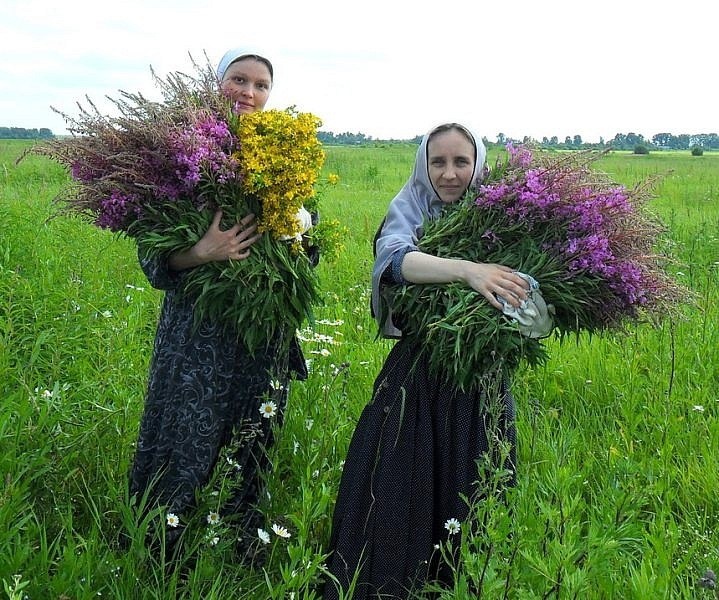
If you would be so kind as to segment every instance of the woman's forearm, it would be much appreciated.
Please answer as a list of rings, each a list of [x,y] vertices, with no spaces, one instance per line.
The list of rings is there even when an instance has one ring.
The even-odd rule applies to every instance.
[[[407,253],[404,257],[401,267],[402,276],[407,282],[423,284],[439,284],[466,281],[467,261],[454,259],[441,258],[417,251]]]
[[[170,255],[168,261],[168,266],[175,271],[180,271],[201,265],[209,261],[200,256],[197,251],[196,246],[194,246],[187,250],[176,252]]]
[[[451,259],[441,258],[419,252],[408,252],[403,259],[401,267],[402,276],[407,282],[422,284],[444,284],[456,282],[462,282],[483,295],[491,305],[502,310],[502,304],[498,301],[496,296],[501,296],[514,307],[518,307],[527,297],[528,283],[507,266],[488,263],[480,263],[459,259]]]

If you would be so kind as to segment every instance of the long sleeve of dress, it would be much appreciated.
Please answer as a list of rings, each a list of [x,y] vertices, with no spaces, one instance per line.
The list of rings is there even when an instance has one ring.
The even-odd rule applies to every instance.
[[[181,274],[170,269],[167,256],[147,256],[138,250],[138,257],[140,265],[149,282],[154,288],[165,291],[171,291],[176,289],[181,279]]]
[[[404,285],[408,283],[403,277],[401,268],[405,255],[418,249],[410,247],[405,247],[395,252],[392,256],[391,262],[388,265],[381,277],[381,284],[386,285],[390,285],[395,284]]]

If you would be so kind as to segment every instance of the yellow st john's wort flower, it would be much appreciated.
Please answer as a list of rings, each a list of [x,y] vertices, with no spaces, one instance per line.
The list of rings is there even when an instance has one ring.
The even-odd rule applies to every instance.
[[[240,141],[239,162],[242,166],[242,178],[246,193],[260,197],[262,205],[262,214],[259,220],[259,230],[269,232],[276,238],[299,234],[299,224],[295,217],[303,202],[312,198],[315,194],[314,186],[324,161],[324,153],[316,132],[322,121],[310,113],[299,113],[290,108],[286,110],[267,110],[244,115],[239,120],[237,134]]]

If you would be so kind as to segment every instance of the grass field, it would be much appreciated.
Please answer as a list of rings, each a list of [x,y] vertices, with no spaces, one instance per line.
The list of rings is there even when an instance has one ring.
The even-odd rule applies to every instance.
[[[341,466],[356,418],[364,405],[391,342],[377,340],[368,309],[371,239],[388,203],[410,173],[414,147],[328,147],[326,170],[340,175],[340,183],[326,195],[324,216],[338,219],[350,229],[342,259],[319,266],[325,300],[314,329],[303,332],[305,354],[313,360],[310,380],[293,384],[286,424],[274,449],[265,508],[268,530],[274,522],[288,527],[288,540],[273,536],[264,568],[243,567],[233,556],[233,533],[219,526],[209,531],[205,516],[217,507],[222,471],[202,494],[196,520],[189,529],[186,565],[168,570],[162,553],[146,549],[142,541],[148,522],[138,520],[126,494],[126,476],[134,449],[161,294],[149,286],[138,266],[133,244],[69,216],[52,219],[52,199],[67,181],[63,169],[35,156],[15,165],[24,142],[0,140],[0,594],[10,599],[171,598],[225,599],[316,598]],[[707,569],[719,570],[719,154],[655,153],[643,156],[612,152],[598,166],[627,186],[660,175],[652,206],[670,228],[676,277],[697,293],[697,304],[686,307],[684,319],[633,328],[626,336],[603,336],[564,343],[549,341],[550,361],[538,370],[521,369],[512,385],[518,402],[519,486],[510,494],[511,519],[502,506],[477,507],[489,525],[489,545],[476,552],[476,540],[464,537],[465,568],[445,598],[465,598],[468,581],[479,583],[485,598],[713,598],[714,592],[697,585]],[[122,531],[133,535],[129,547],[119,545]]]

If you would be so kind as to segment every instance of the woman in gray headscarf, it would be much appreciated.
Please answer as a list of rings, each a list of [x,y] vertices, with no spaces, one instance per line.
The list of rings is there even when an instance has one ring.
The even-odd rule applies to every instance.
[[[260,497],[261,471],[268,466],[266,451],[272,442],[272,425],[281,421],[287,398],[290,373],[303,380],[307,377],[305,362],[293,331],[282,334],[290,337],[289,348],[279,339],[252,355],[234,334],[216,322],[204,320],[195,329],[193,300],[180,292],[182,279],[189,269],[211,261],[244,260],[258,237],[253,214],[228,229],[220,229],[221,211],[217,211],[209,229],[192,248],[157,259],[140,255],[140,264],[151,284],[165,293],[155,341],[143,414],[134,462],[130,474],[130,493],[146,501],[148,509],[160,504],[174,516],[167,521],[167,544],[171,546],[177,541],[194,504],[196,491],[210,480],[221,450],[228,449],[227,461],[236,480],[234,494],[224,509],[225,521],[237,520],[241,536],[249,548],[262,521],[255,505]],[[232,49],[224,55],[217,69],[219,87],[234,101],[237,112],[250,113],[263,109],[269,96],[273,80],[272,64],[266,58],[248,50]],[[263,401],[274,415],[272,419],[261,413]],[[248,327],[263,326],[257,323],[247,323]]]
[[[385,336],[398,338],[376,380],[371,401],[361,414],[348,451],[334,513],[329,570],[333,577],[325,586],[325,599],[339,598],[339,590],[348,591],[355,576],[354,598],[407,597],[412,586],[430,579],[451,580],[450,570],[440,562],[436,544],[446,541],[470,512],[464,498],[475,498],[483,493],[477,461],[488,456],[493,467],[510,470],[508,485],[514,484],[514,402],[506,385],[494,393],[465,393],[429,372],[427,354],[409,338],[401,338],[401,315],[394,314],[382,293],[384,286],[409,282],[434,284],[463,282],[482,294],[498,310],[503,307],[497,295],[516,308],[527,298],[528,283],[508,266],[441,258],[421,252],[418,247],[424,221],[438,217],[444,206],[461,198],[470,186],[475,188],[484,170],[485,150],[481,138],[463,126],[452,122],[435,128],[423,137],[410,178],[393,200],[375,239],[375,262],[372,275],[372,309]],[[509,454],[498,460],[497,440],[509,442]],[[459,535],[451,537],[455,548],[459,545]]]

